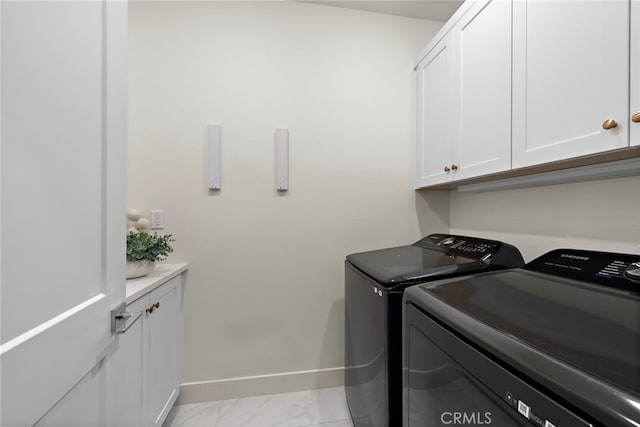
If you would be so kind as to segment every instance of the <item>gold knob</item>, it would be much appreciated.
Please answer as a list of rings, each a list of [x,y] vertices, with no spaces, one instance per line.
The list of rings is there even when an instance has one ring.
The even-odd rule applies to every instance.
[[[447,174],[450,170],[450,168],[446,166],[444,168],[444,172],[447,172]]]
[[[455,170],[454,171],[458,169],[458,166],[456,164],[452,164],[451,166],[451,170]]]
[[[633,114],[631,118],[632,122],[636,123],[640,123],[640,112],[637,112]]]
[[[615,128],[619,125],[618,124],[615,120],[611,119],[608,119],[607,121],[606,119],[602,125],[603,129],[608,130]]]

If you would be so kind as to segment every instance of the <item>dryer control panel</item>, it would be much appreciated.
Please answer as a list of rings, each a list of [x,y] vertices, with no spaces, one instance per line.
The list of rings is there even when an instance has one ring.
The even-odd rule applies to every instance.
[[[526,269],[601,285],[611,288],[629,290],[640,293],[640,255],[601,252],[571,249],[558,249],[547,253],[532,261],[525,266]]]

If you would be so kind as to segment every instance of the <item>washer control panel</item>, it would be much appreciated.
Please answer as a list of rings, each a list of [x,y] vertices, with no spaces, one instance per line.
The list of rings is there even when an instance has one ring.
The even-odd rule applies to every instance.
[[[420,240],[416,245],[426,248],[436,246],[449,252],[453,255],[463,256],[472,259],[487,260],[495,254],[502,244],[497,241],[464,236],[441,234],[432,234]]]
[[[627,266],[626,266],[625,270],[623,274],[625,278],[626,278],[632,282],[638,284],[640,284],[640,259],[636,262],[632,263]]]

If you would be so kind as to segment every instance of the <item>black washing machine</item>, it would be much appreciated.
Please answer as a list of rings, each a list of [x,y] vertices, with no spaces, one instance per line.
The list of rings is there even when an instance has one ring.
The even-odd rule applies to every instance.
[[[348,255],[345,264],[345,388],[348,405],[355,426],[399,426],[402,422],[402,299],[404,291],[409,286],[444,278],[485,271],[498,270],[523,266],[524,262],[518,249],[503,242],[472,237],[443,234],[431,234],[415,244]]]
[[[640,255],[634,255],[563,249],[547,253],[522,268],[440,281],[411,288],[405,294],[404,355],[405,381],[404,418],[406,427],[448,426],[456,422],[475,425],[559,427],[640,427]]]

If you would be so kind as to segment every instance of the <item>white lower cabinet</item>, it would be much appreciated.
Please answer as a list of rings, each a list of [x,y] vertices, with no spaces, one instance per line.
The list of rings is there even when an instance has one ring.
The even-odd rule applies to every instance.
[[[172,279],[166,284],[158,288],[149,294],[150,301],[153,312],[147,315],[148,334],[149,344],[148,363],[149,371],[148,384],[149,412],[151,425],[160,426],[178,397],[180,384],[179,377],[179,352],[182,348],[179,338],[180,312],[180,291],[181,287],[180,276]]]
[[[124,374],[125,386],[123,390],[125,394],[124,405],[125,403],[125,411],[124,418],[128,426],[142,426],[147,424],[145,415],[148,411],[146,409],[146,399],[144,398],[145,370],[145,359],[143,355],[147,354],[144,326],[145,320],[144,315],[132,325],[120,338],[121,351],[123,352],[125,370]],[[147,298],[144,297],[126,306],[128,311],[136,313],[143,312],[147,305]]]
[[[179,394],[181,365],[182,339],[182,275],[178,275],[127,305],[127,312],[143,314],[122,336],[121,343],[126,360],[125,365],[126,396],[125,411],[128,426],[161,426]]]

